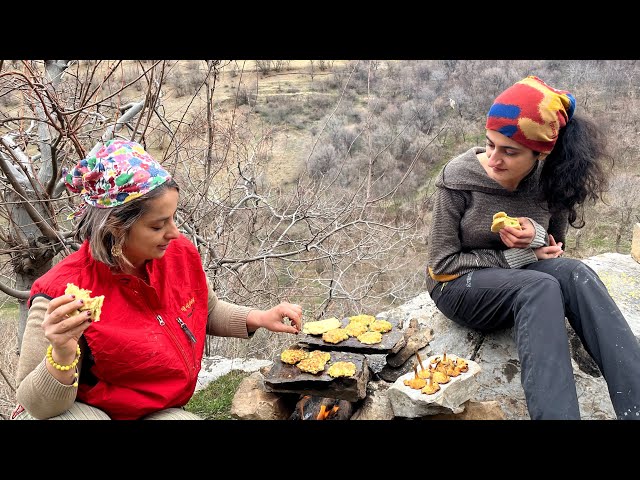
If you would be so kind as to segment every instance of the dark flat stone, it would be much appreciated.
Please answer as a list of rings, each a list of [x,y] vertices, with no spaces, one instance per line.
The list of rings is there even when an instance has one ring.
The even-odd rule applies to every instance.
[[[322,335],[312,335],[300,333],[297,338],[298,343],[307,347],[325,350],[344,351],[365,354],[379,354],[394,353],[398,351],[405,345],[404,334],[403,330],[399,327],[397,319],[393,319],[379,318],[389,321],[393,327],[391,331],[382,334],[382,342],[377,344],[368,345],[362,343],[353,337],[336,344],[326,342],[322,339]],[[341,319],[343,329],[349,322],[348,318]]]
[[[331,359],[326,365],[324,371],[314,375],[302,371],[294,365],[285,364],[278,359],[264,377],[265,391],[279,393],[297,393],[305,395],[312,395],[338,399],[354,402],[366,397],[366,388],[369,378],[369,370],[365,355],[350,352],[330,351]],[[356,373],[351,377],[342,377],[332,378],[327,372],[330,366],[339,361],[346,361],[354,363],[356,367]]]

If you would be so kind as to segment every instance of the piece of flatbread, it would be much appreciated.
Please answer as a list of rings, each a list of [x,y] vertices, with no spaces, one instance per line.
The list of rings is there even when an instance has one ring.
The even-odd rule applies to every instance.
[[[292,349],[287,349],[282,352],[280,357],[282,362],[289,364],[294,365],[308,356],[307,352],[301,349],[297,348],[290,348]]]
[[[331,377],[351,377],[355,374],[356,370],[356,366],[354,363],[345,361],[338,361],[330,366],[327,372]]]
[[[326,332],[322,334],[323,341],[330,343],[336,344],[348,339],[350,335],[347,333],[346,329],[342,328],[336,328],[338,329],[333,329]]]
[[[375,319],[374,315],[360,314],[348,317],[350,322],[357,323],[362,323],[367,326],[369,326]]]
[[[299,361],[296,365],[301,371],[313,374],[316,374],[323,371],[327,362],[324,356],[318,355],[309,355],[308,357]]]
[[[380,332],[372,331],[368,331],[356,337],[361,343],[366,344],[374,344],[382,342],[382,335]]]
[[[307,322],[303,325],[302,333],[313,335],[320,335],[330,330],[336,329],[341,327],[341,321],[334,317],[326,319],[317,321]]]
[[[100,321],[101,310],[104,302],[104,295],[92,297],[90,295],[92,291],[80,288],[72,283],[68,283],[64,293],[75,295],[77,299],[84,299],[84,305],[69,314],[74,316],[82,311],[90,310],[92,312],[91,317],[92,321],[96,322]]]
[[[505,212],[498,212],[493,215],[493,221],[491,227],[491,232],[496,233],[503,228],[507,226],[513,227],[516,229],[521,230],[522,228],[517,218],[508,216]]]
[[[393,326],[392,325],[389,321],[381,319],[377,319],[369,325],[369,329],[372,331],[376,331],[381,333],[385,333],[391,330],[392,330]]]

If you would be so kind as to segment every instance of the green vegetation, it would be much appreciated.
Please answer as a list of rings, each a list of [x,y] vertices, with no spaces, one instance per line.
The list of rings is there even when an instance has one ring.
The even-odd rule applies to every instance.
[[[239,370],[234,370],[226,374],[211,382],[204,388],[194,394],[194,395],[185,407],[186,410],[200,416],[204,419],[211,420],[229,420],[233,419],[230,412],[233,398],[242,380],[247,377],[250,373]]]
[[[6,300],[0,302],[0,317],[5,317],[9,319],[14,319],[18,316],[19,310],[18,302],[14,299],[5,299]]]

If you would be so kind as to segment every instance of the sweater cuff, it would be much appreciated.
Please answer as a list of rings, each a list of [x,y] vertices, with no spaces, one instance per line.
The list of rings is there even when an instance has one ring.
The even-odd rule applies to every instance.
[[[521,267],[537,261],[537,257],[531,248],[511,248],[503,251],[504,256],[507,262],[512,269],[520,268]]]
[[[544,246],[548,245],[547,240],[547,234],[544,228],[532,219],[527,217],[534,227],[535,229],[535,236],[531,243],[530,242],[529,248],[534,249]]]
[[[40,393],[43,398],[47,398],[56,401],[64,401],[72,403],[75,400],[78,388],[72,385],[67,385],[60,382],[47,370],[45,358],[34,370],[32,374],[32,379],[34,390]]]
[[[248,314],[251,310],[255,310],[255,308],[248,307],[244,306],[236,306],[232,312],[230,318],[229,324],[229,328],[230,336],[234,337],[243,338],[245,339],[251,337],[253,333],[249,333],[247,329],[247,318]]]

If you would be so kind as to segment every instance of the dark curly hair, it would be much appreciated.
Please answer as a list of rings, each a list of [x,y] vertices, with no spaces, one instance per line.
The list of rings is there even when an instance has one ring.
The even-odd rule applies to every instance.
[[[613,168],[613,158],[608,155],[606,149],[606,138],[602,130],[591,120],[584,117],[574,116],[560,132],[554,148],[544,161],[540,179],[541,184],[540,201],[545,202],[552,213],[568,211],[568,220],[570,225],[575,228],[581,228],[585,225],[584,218],[584,203],[588,200],[596,202],[608,188],[608,177],[600,162],[605,159],[610,160]]]

